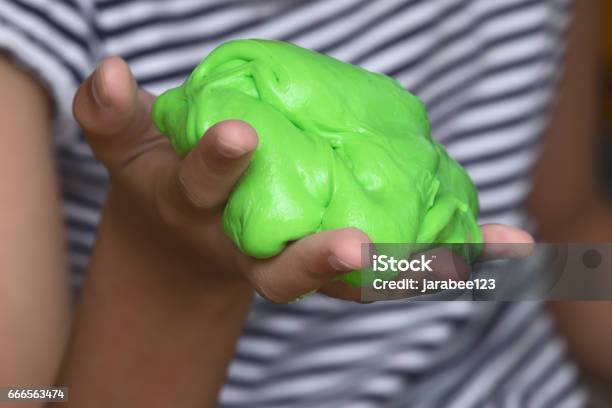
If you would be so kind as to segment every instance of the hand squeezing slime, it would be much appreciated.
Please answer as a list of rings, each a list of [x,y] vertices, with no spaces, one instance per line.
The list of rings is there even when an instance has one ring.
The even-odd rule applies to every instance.
[[[363,230],[374,243],[461,243],[482,241],[477,221],[478,203],[475,188],[463,168],[448,156],[443,147],[431,138],[426,110],[419,99],[406,91],[393,79],[287,43],[264,40],[239,40],[226,43],[214,50],[191,74],[182,86],[167,91],[157,99],[153,108],[154,123],[170,140],[177,153],[184,154],[194,147],[209,127],[222,120],[237,119],[248,122],[256,131],[260,140],[248,169],[234,189],[224,210],[223,223],[225,231],[242,251],[256,258],[273,257],[290,242],[320,231],[352,226]],[[354,285],[364,284],[361,272],[355,271],[342,276],[343,280]],[[461,255],[470,262],[477,254],[474,246],[467,246]]]

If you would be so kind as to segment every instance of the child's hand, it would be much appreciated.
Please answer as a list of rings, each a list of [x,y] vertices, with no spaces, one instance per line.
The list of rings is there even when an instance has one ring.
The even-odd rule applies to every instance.
[[[128,245],[144,245],[141,236],[149,242],[151,256],[159,256],[158,252],[181,259],[181,263],[194,265],[193,280],[205,280],[208,284],[247,281],[263,296],[275,302],[288,302],[322,286],[339,275],[360,267],[360,245],[368,239],[362,232],[352,228],[312,235],[292,244],[279,256],[264,260],[256,260],[241,253],[222,230],[221,217],[224,206],[233,186],[247,167],[258,140],[254,130],[244,122],[230,121],[216,124],[184,159],[174,152],[166,138],[155,130],[150,119],[150,109],[154,96],[138,88],[125,62],[117,58],[109,58],[79,87],[74,102],[74,112],[96,156],[110,171],[111,187],[104,216],[117,218],[115,224],[124,229],[121,236],[130,237]],[[171,270],[167,274],[185,273]]]
[[[233,283],[250,285],[265,298],[275,302],[288,302],[314,290],[340,298],[358,300],[361,292],[333,279],[349,271],[361,268],[361,244],[369,241],[363,232],[353,228],[323,232],[306,237],[290,245],[279,255],[271,259],[257,260],[242,254],[222,230],[221,219],[224,206],[233,187],[249,164],[250,157],[258,142],[256,133],[248,124],[238,121],[226,121],[213,126],[185,158],[179,157],[172,149],[167,139],[154,128],[150,119],[150,108],[155,97],[137,86],[125,62],[118,58],[108,58],[80,87],[75,97],[74,112],[96,156],[109,170],[112,183],[104,215],[115,219],[114,223],[128,246],[144,248],[153,257],[176,258],[176,262],[169,262],[175,270],[165,271],[208,285]],[[528,234],[510,227],[492,225],[483,227],[483,236],[490,242],[531,242]]]

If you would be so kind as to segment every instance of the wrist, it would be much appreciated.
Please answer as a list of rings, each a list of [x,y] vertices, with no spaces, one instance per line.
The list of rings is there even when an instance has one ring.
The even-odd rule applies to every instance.
[[[87,276],[85,289],[89,286],[97,293],[113,301],[120,308],[142,308],[144,312],[150,313],[157,310],[164,314],[188,318],[193,315],[193,310],[197,313],[204,311],[210,318],[215,318],[218,312],[234,315],[240,320],[240,314],[245,315],[252,299],[253,289],[247,281],[237,277],[229,279],[214,279],[214,271],[207,270],[207,263],[175,240],[167,239],[166,231],[150,222],[144,225],[135,216],[128,221],[114,206],[110,205],[104,209]]]
[[[250,283],[235,270],[230,267],[217,270],[214,260],[195,251],[193,247],[185,244],[166,226],[161,222],[156,214],[147,210],[146,205],[127,204],[115,198],[121,194],[116,194],[111,190],[107,203],[104,207],[88,275],[103,275],[105,280],[115,280],[115,285],[125,285],[150,292],[162,291],[167,293],[176,292],[182,297],[191,292],[212,294],[218,292],[242,293],[250,299],[253,291]]]
[[[137,218],[127,221],[109,205],[104,210],[86,281],[81,294],[69,351],[58,383],[71,387],[71,403],[76,406],[91,402],[93,396],[100,397],[99,406],[167,406],[178,401],[180,406],[213,406],[251,303],[253,291],[247,283],[239,280],[212,281],[203,277],[200,269],[206,262],[195,262],[191,255],[177,243],[166,242],[160,235],[146,236],[160,233],[155,225],[141,226]],[[128,390],[124,386],[127,380],[133,385]]]

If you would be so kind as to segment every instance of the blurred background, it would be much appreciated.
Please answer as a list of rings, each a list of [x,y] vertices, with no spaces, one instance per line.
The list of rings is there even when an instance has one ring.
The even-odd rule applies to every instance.
[[[612,197],[612,1],[605,1],[603,22],[601,52],[602,64],[602,71],[601,75],[602,79],[602,85],[600,94],[603,108],[601,118],[601,142],[603,147],[602,151],[604,156],[602,161],[606,184],[608,195]]]
[[[602,20],[600,55],[601,61],[601,79],[600,98],[602,106],[600,120],[599,124],[600,128],[601,159],[602,179],[608,198],[612,197],[612,2],[608,0],[604,0],[603,10],[604,12]],[[593,378],[589,378],[589,382],[591,386],[592,400],[593,407],[598,408],[612,407],[612,388],[610,384],[606,384]]]
[[[612,199],[612,1],[602,0],[602,7],[603,12],[600,24],[600,36],[601,42],[594,49],[600,62],[599,67],[600,71],[599,78],[600,85],[599,92],[600,112],[598,116],[597,129],[599,133],[599,155],[601,175],[600,181],[609,199]],[[595,378],[587,373],[585,376],[590,389],[591,398],[590,405],[594,408],[603,408],[612,407],[612,386],[609,384]]]

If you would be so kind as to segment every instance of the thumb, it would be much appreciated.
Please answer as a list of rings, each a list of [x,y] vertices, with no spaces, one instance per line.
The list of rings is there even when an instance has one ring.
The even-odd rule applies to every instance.
[[[134,79],[126,62],[118,57],[111,57],[102,61],[93,74],[86,79],[78,88],[73,103],[73,112],[76,119],[84,131],[86,138],[96,157],[111,170],[128,162],[152,144],[165,140],[154,128],[150,119],[150,111],[154,96],[140,89]]]
[[[294,300],[307,293],[318,289],[334,280],[340,276],[354,270],[361,269],[361,250],[362,244],[371,242],[366,234],[355,228],[323,231],[306,237],[290,245],[280,254],[276,257],[260,261],[247,277],[261,296],[275,303],[284,303]]]

